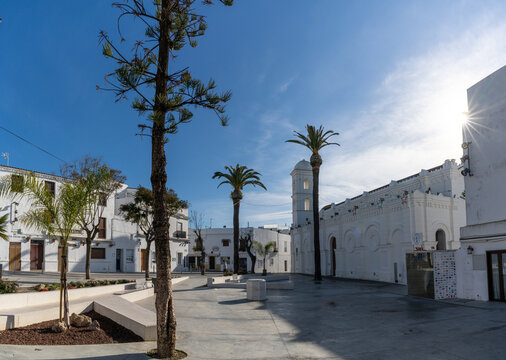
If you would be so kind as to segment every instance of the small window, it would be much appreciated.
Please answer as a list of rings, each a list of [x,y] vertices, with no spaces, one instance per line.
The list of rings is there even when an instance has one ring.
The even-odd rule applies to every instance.
[[[222,241],[222,245],[223,247],[227,247],[230,246],[230,240],[228,239],[223,239]]]
[[[287,250],[287,241],[284,241],[284,251],[286,254]]]
[[[274,259],[271,258],[270,261],[270,262],[271,267],[274,263]]]
[[[106,237],[106,218],[100,217],[99,219],[98,236],[99,239],[105,239]]]
[[[103,207],[107,206],[107,202],[108,198],[106,193],[99,193],[98,200],[98,205]]]
[[[182,265],[183,259],[183,253],[179,252],[177,254],[177,263],[178,265]]]
[[[12,191],[15,192],[19,193],[23,192],[24,188],[24,177],[21,175],[11,175]]]
[[[54,197],[55,193],[55,182],[49,181],[45,181],[45,186],[46,190],[52,194]]]
[[[247,247],[247,243],[246,239],[240,239],[239,247],[239,251],[246,251]]]
[[[105,259],[106,257],[105,250],[107,249],[103,248],[91,248],[91,259]]]
[[[304,181],[304,189],[308,190],[309,188],[309,181],[310,180],[306,179]]]
[[[129,263],[133,263],[134,261],[134,250],[132,249],[126,249],[126,262]]]
[[[309,199],[305,199],[304,204],[304,210],[306,211],[310,211],[310,203]]]
[[[284,271],[288,271],[287,268],[287,260],[285,260],[284,263]]]

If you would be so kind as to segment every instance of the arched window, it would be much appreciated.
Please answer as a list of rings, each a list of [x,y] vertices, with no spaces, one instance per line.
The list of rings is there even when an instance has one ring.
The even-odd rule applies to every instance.
[[[308,198],[307,197],[304,201],[304,209],[305,211],[309,211],[310,209],[310,202]]]
[[[304,179],[304,189],[307,189],[305,190],[309,189],[309,179]]]
[[[437,244],[436,249],[439,250],[446,250],[446,236],[444,230],[440,229],[436,231],[436,238]]]

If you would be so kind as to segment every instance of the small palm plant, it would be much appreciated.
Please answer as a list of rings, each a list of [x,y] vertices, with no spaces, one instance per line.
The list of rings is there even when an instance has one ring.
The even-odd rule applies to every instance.
[[[219,187],[223,184],[230,184],[234,190],[231,193],[231,198],[233,202],[233,206],[234,210],[233,215],[234,255],[234,272],[236,275],[239,271],[239,214],[240,202],[243,197],[242,191],[245,186],[249,185],[258,186],[266,190],[267,190],[264,184],[260,180],[261,174],[244,166],[238,164],[234,167],[230,166],[224,166],[228,173],[219,172],[215,172],[212,178],[222,178],[226,179],[217,186]]]
[[[8,218],[8,214],[4,215],[5,216],[0,217],[0,239],[7,240],[8,240],[6,229],[7,220]]]
[[[67,265],[68,241],[72,233],[79,229],[78,222],[79,217],[86,208],[86,191],[81,187],[68,182],[62,185],[58,192],[54,194],[47,189],[45,182],[36,178],[34,174],[24,175],[20,174],[3,177],[0,183],[0,196],[7,196],[13,199],[18,198],[26,198],[31,208],[20,218],[22,223],[31,228],[41,231],[49,237],[57,237],[61,249],[60,276],[60,305],[59,320],[69,326],[69,308],[67,286]]]
[[[265,244],[265,245],[259,242],[254,240],[253,245],[256,255],[262,258],[263,260],[263,270],[262,275],[265,276],[267,275],[266,266],[266,259],[269,254],[275,250],[276,244],[275,242],[269,242]]]
[[[319,230],[319,170],[322,163],[322,159],[319,153],[324,147],[331,145],[340,145],[334,142],[328,142],[331,137],[339,135],[339,133],[329,130],[325,131],[322,125],[318,128],[311,125],[306,125],[307,136],[294,130],[294,132],[296,139],[285,140],[288,142],[299,144],[311,150],[312,154],[310,159],[310,163],[312,167],[313,179],[313,189],[312,193],[313,197],[313,205],[312,209],[313,213],[313,228],[315,275],[315,280],[321,280],[321,266],[320,253]]]

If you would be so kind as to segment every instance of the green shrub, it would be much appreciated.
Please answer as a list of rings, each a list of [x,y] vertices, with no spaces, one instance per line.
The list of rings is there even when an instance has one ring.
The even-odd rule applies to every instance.
[[[0,281],[0,294],[13,293],[15,293],[17,290],[18,285],[16,282],[10,281]]]
[[[234,273],[230,270],[226,270],[223,272],[223,276],[232,276],[233,274]]]

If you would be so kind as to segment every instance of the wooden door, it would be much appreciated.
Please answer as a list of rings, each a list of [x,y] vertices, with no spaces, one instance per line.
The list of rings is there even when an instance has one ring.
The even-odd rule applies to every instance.
[[[21,243],[17,243],[11,242],[9,245],[9,270],[14,271],[20,271],[21,269]]]
[[[141,271],[145,271],[146,269],[146,258],[147,254],[146,249],[141,249]]]
[[[33,241],[30,245],[30,270],[42,270],[43,256],[43,243],[39,241]]]

